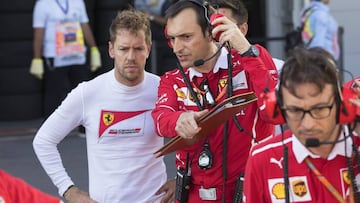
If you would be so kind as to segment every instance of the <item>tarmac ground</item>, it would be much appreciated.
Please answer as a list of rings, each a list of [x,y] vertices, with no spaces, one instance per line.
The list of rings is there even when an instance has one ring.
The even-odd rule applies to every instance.
[[[4,170],[7,172],[24,180],[35,187],[45,192],[58,196],[57,188],[53,184],[41,166],[32,148],[32,142],[37,130],[41,126],[42,120],[37,118],[37,120],[8,122],[0,122],[0,169]],[[69,175],[77,186],[87,192],[88,186],[88,174],[87,165],[86,144],[86,140],[78,136],[74,133],[70,133],[58,146],[65,167]],[[174,164],[175,162],[174,154],[168,154],[164,159],[167,166],[168,178],[175,177],[176,172]]]

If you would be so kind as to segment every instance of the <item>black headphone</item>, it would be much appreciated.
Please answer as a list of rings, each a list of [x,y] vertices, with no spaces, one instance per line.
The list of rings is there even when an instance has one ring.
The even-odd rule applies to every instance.
[[[221,14],[215,13],[210,16],[209,9],[210,4],[207,1],[203,0],[181,0],[176,3],[183,2],[190,2],[198,6],[203,9],[204,13],[204,18],[206,25],[209,29],[209,33],[211,37],[211,32],[213,28],[211,22],[215,20],[216,18],[224,16]],[[219,41],[219,37],[221,33],[219,32],[215,38],[216,41]],[[165,25],[164,34],[167,39],[167,28]],[[168,40],[168,43],[169,47],[172,47],[172,44],[170,40]],[[174,6],[176,6],[175,4]]]
[[[199,6],[200,8],[201,6],[204,10],[204,17],[207,24],[211,29],[211,25],[209,11],[208,12],[209,3],[207,1],[203,0],[185,0],[183,1],[188,1]]]
[[[203,0],[187,0],[203,8],[204,10],[204,17],[206,21],[207,25],[209,28],[210,36],[211,34],[211,32],[214,27],[211,23],[217,18],[225,16],[224,15],[219,13],[215,13],[211,15],[209,15],[209,13],[208,9],[210,5],[207,1]],[[221,34],[223,32],[218,32],[214,39],[218,42]]]
[[[337,103],[337,123],[342,124],[350,123],[354,121],[356,114],[356,106],[348,100],[351,98],[357,99],[357,95],[350,86],[341,86],[340,77],[338,73],[336,73],[337,77],[336,85],[338,90],[337,92],[338,94],[336,99]],[[274,91],[265,92],[262,96],[264,100],[265,105],[265,109],[267,117],[266,120],[273,124],[284,124],[286,123],[284,110],[283,112],[282,108],[283,104],[282,97],[281,93],[277,90],[272,90]],[[337,72],[337,68],[334,62],[331,61],[333,65],[332,69]],[[279,90],[280,89],[282,85],[282,81],[280,81]]]

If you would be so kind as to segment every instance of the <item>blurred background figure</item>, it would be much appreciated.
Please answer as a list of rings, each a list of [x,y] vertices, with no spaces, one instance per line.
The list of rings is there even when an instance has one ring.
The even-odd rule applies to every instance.
[[[149,19],[151,23],[152,37],[152,44],[151,57],[148,59],[146,69],[151,72],[158,75],[162,75],[167,71],[171,70],[176,67],[176,58],[171,49],[167,44],[167,40],[164,34],[164,31],[166,22],[164,17],[166,9],[172,4],[179,0],[134,0],[134,5],[135,9],[139,10],[145,13]]]
[[[337,62],[340,54],[339,42],[338,37],[338,31],[339,27],[337,22],[330,12],[329,4],[330,0],[311,0],[311,2],[302,9],[301,15],[300,24],[303,25],[302,36],[303,43],[307,48],[316,47],[320,47],[324,49],[330,53],[334,57]]]
[[[85,5],[83,0],[37,0],[33,10],[33,27],[34,31],[33,46],[33,58],[30,69],[30,73],[40,80],[43,79],[44,89],[44,108],[43,113],[46,118],[56,109],[69,91],[82,81],[90,79],[90,71],[96,71],[101,65],[101,60],[99,51],[96,45],[92,31],[88,23],[89,21]],[[84,40],[90,49],[90,69],[87,65],[87,49]]]

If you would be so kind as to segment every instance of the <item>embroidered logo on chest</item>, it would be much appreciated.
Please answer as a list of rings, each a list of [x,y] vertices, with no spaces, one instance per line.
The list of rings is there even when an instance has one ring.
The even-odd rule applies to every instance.
[[[289,183],[290,183],[289,187],[290,201],[295,202],[306,202],[311,201],[311,196],[308,183],[306,177],[307,176],[295,176],[293,177],[289,177]],[[285,194],[285,188],[284,179],[282,178],[275,178],[273,179],[269,179],[268,182],[268,187],[271,200],[271,202],[276,203],[283,203],[286,197]]]

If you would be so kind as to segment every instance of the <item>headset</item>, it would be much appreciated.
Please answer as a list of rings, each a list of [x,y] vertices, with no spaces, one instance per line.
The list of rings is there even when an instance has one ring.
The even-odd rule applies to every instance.
[[[286,122],[284,114],[281,108],[282,104],[282,100],[280,94],[278,90],[274,90],[263,94],[264,104],[265,102],[265,108],[266,114],[268,118],[266,119],[273,124],[285,124]],[[356,99],[357,97],[355,93],[351,88],[347,87],[341,87],[340,101],[339,110],[337,119],[339,124],[344,124],[353,122],[355,118],[356,114],[356,106],[349,101],[350,97]]]
[[[341,124],[345,124],[350,123],[354,121],[356,116],[356,109],[357,109],[355,105],[348,100],[352,98],[357,100],[357,95],[353,88],[349,85],[345,85],[341,86],[339,76],[336,82],[338,90],[339,96],[338,94],[338,98],[339,103],[337,106],[337,123]],[[281,108],[283,107],[282,97],[279,91],[281,87],[281,82],[280,80],[279,90],[268,91],[264,91],[264,92],[261,96],[263,99],[265,105],[266,119],[269,122],[273,124],[285,124],[286,122],[284,112]],[[334,68],[336,68],[336,64]]]
[[[211,22],[212,23],[215,19],[225,16],[222,14],[218,13],[212,14],[210,17],[209,13],[209,9],[208,11],[209,4],[207,1],[203,0],[181,0],[177,3],[182,2],[186,2],[184,1],[190,2],[204,9],[204,15],[205,21],[210,30],[209,31],[211,35],[211,30],[219,24],[212,26]],[[218,32],[214,39],[218,42],[221,34],[221,32]],[[172,43],[170,39],[169,40],[168,38],[167,43],[170,48],[172,48]],[[167,39],[168,37],[167,32],[167,28],[165,25],[164,34]],[[172,5],[175,6],[177,5]]]

